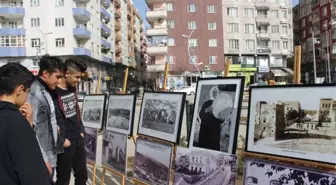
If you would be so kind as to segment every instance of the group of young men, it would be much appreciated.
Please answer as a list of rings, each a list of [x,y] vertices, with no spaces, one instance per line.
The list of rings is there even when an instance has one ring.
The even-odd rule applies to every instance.
[[[85,185],[88,178],[86,166],[86,156],[84,146],[84,128],[81,120],[76,91],[76,87],[87,67],[78,57],[70,57],[64,63],[59,57],[47,56],[43,56],[39,62],[39,71],[38,76],[34,76],[28,69],[21,65],[16,63],[8,63],[0,68],[0,185],[49,185],[54,184],[53,179],[56,170],[56,185],[69,185],[72,171],[73,169],[76,185]]]

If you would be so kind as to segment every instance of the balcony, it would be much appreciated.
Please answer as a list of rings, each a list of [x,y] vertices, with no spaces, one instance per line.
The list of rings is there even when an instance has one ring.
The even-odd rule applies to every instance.
[[[168,29],[166,28],[150,28],[152,29],[147,29],[146,34],[148,36],[163,36],[161,35],[167,36],[168,34]]]
[[[112,59],[109,57],[105,55],[102,55],[101,60],[104,62],[112,64],[110,63],[112,63]]]
[[[167,55],[168,51],[168,47],[165,45],[157,45],[155,46],[151,46],[147,48],[147,53],[151,56],[160,56]]]
[[[83,48],[75,48],[73,49],[74,55],[79,55],[90,56],[91,58],[91,51],[89,49]]]
[[[255,9],[258,10],[269,10],[270,8],[270,4],[269,3],[265,1],[266,2],[256,2],[255,5]]]
[[[267,54],[271,53],[271,49],[268,47],[258,47],[257,49],[257,53],[260,54]]]
[[[117,42],[121,41],[122,35],[121,37],[121,32],[119,31],[115,33],[115,41]]]
[[[288,23],[288,19],[282,18],[280,21],[281,24],[285,24]]]
[[[107,40],[103,39],[101,39],[101,42],[102,48],[108,49],[106,48],[111,49],[111,45]]]
[[[79,21],[86,23],[91,19],[91,15],[89,11],[88,11],[84,8],[73,8],[72,10],[74,18]]]
[[[22,57],[26,56],[26,48],[24,47],[0,47],[0,57]]]
[[[121,12],[120,8],[117,9],[116,7],[114,12],[115,18],[116,20],[120,18],[121,16]]]
[[[115,51],[116,56],[117,55],[121,53],[122,51],[121,47],[118,45],[117,44]]]
[[[106,21],[110,21],[111,17],[110,13],[108,13],[106,9],[102,6],[100,9],[100,12],[101,18],[105,20]]]
[[[84,3],[85,4],[90,2],[90,0],[73,0],[76,2],[80,3]]]
[[[240,50],[238,49],[229,48],[228,50],[228,54],[229,53],[237,54],[240,53]]]
[[[115,21],[115,30],[118,31],[121,29],[121,25],[120,21]]]
[[[107,8],[110,7],[111,3],[111,0],[101,0],[101,4],[105,7]]]
[[[257,38],[261,40],[269,40],[270,38],[267,32],[260,32],[256,34]]]
[[[264,26],[262,25],[266,26],[270,25],[271,19],[269,18],[265,15],[260,15],[256,17],[256,22],[257,26]]]
[[[120,7],[121,5],[121,0],[116,0],[114,1],[115,7]]]
[[[159,19],[166,19],[167,17],[167,11],[165,10],[154,10],[152,11],[147,11],[146,14],[146,18],[148,22],[152,22]]]
[[[25,35],[25,29],[23,28],[13,28],[3,27],[1,28],[0,29],[0,36],[10,35],[12,36]]]
[[[73,34],[76,38],[81,39],[90,39],[91,37],[91,32],[85,27],[78,27],[73,29]]]
[[[101,23],[101,32],[102,36],[103,36],[107,37],[111,35],[111,29],[110,29],[103,23]]]
[[[25,15],[25,9],[22,7],[12,7],[11,5],[7,5],[1,4],[0,11],[0,16],[1,16],[7,19],[16,19],[23,18]]]
[[[145,1],[149,7],[150,6],[153,5],[155,3],[163,3],[166,1],[164,0],[145,0]]]

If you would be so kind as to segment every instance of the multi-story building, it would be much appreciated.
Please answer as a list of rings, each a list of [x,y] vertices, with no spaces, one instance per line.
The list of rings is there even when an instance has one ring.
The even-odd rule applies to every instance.
[[[81,90],[89,91],[93,92],[97,83],[99,76],[103,77],[102,88],[114,86],[121,87],[123,74],[122,75],[124,66],[135,66],[133,46],[140,47],[140,39],[139,35],[134,28],[139,26],[141,19],[130,1],[126,0],[117,0],[113,1],[107,0],[92,1],[86,0],[56,0],[52,2],[39,0],[14,0],[10,1],[4,0],[0,2],[0,35],[3,44],[0,47],[0,64],[4,64],[8,62],[19,62],[31,70],[38,70],[37,60],[39,56],[46,54],[58,56],[65,58],[72,55],[80,56],[88,65],[88,75],[94,80],[82,84]],[[122,45],[119,47],[117,40],[122,39]],[[139,22],[133,26],[133,19]],[[119,29],[123,34],[114,31]]]
[[[151,26],[147,31],[147,36],[150,41],[146,52],[153,58],[152,63],[147,69],[152,72],[162,72],[164,69],[164,65],[167,61],[169,65],[170,74],[168,78],[168,87],[190,85],[196,82],[196,76],[212,75],[216,76],[224,71],[223,41],[222,18],[222,6],[221,1],[215,0],[196,0],[192,1],[172,0],[146,0],[148,6],[150,10],[146,12],[146,17]]]
[[[276,78],[283,78],[291,74],[293,72],[286,68],[286,64],[287,58],[292,57],[293,53],[292,11],[292,5],[291,0],[281,0],[277,1],[273,0],[229,0],[227,1],[223,1],[223,17],[224,43],[224,54],[226,59],[230,58],[232,63],[230,69],[230,76],[242,75],[246,77],[247,82],[253,82],[253,78],[251,78],[257,71],[261,73],[270,71],[274,73]]]

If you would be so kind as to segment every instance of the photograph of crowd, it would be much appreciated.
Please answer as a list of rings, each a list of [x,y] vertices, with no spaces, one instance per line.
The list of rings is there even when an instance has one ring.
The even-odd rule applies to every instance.
[[[89,161],[95,162],[96,160],[96,154],[97,140],[98,134],[97,129],[93,128],[89,128],[87,127],[85,128],[85,132],[84,143],[85,141],[84,147],[86,152],[86,156]]]
[[[126,134],[131,135],[132,135],[133,128],[134,112],[136,96],[134,95],[110,95],[109,98],[109,103],[108,107],[107,120],[106,129],[108,130]]]
[[[136,144],[136,148],[134,166],[134,177],[149,184],[154,185],[169,185],[170,174],[171,158],[172,154],[173,146],[152,141],[138,137]]]
[[[216,151],[202,149],[177,147],[174,174],[174,185],[235,185],[237,172],[237,160],[235,156]]]
[[[192,129],[190,137],[190,143],[191,147],[195,147],[219,151],[230,153],[234,153],[236,148],[234,138],[237,133],[240,116],[239,106],[241,105],[242,97],[242,89],[244,82],[244,78],[236,78],[232,79],[203,79],[198,82],[192,126]]]
[[[118,171],[122,173],[122,174],[126,174],[126,162],[127,157],[126,153],[127,149],[127,141],[128,135],[110,131],[104,131],[103,134],[103,138],[102,159],[102,164],[110,168]]]
[[[288,156],[300,158],[327,162],[336,164],[336,132],[336,87],[324,87],[319,86],[315,87],[294,87],[272,88],[252,88],[249,126],[248,145],[248,149],[252,151],[263,152]],[[290,88],[291,96],[282,94]],[[272,96],[265,96],[265,94],[272,94]],[[303,92],[306,96],[301,96]]]
[[[104,112],[105,96],[103,95],[96,95],[92,96],[85,96],[83,103],[82,118],[82,119],[84,126],[94,128],[102,128],[103,116]]]
[[[185,94],[183,93],[148,93],[146,92],[143,99],[141,114],[138,132],[141,134],[146,135],[173,142],[177,141],[179,131],[181,123],[181,116],[183,116],[183,111],[181,111],[184,106]]]

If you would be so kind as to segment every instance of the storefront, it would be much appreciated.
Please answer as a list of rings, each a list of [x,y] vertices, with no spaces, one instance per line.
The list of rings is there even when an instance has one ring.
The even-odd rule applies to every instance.
[[[253,84],[254,82],[254,75],[257,71],[257,68],[255,67],[251,67],[247,65],[237,64],[231,64],[229,68],[229,76],[244,76],[245,78],[245,85]]]

